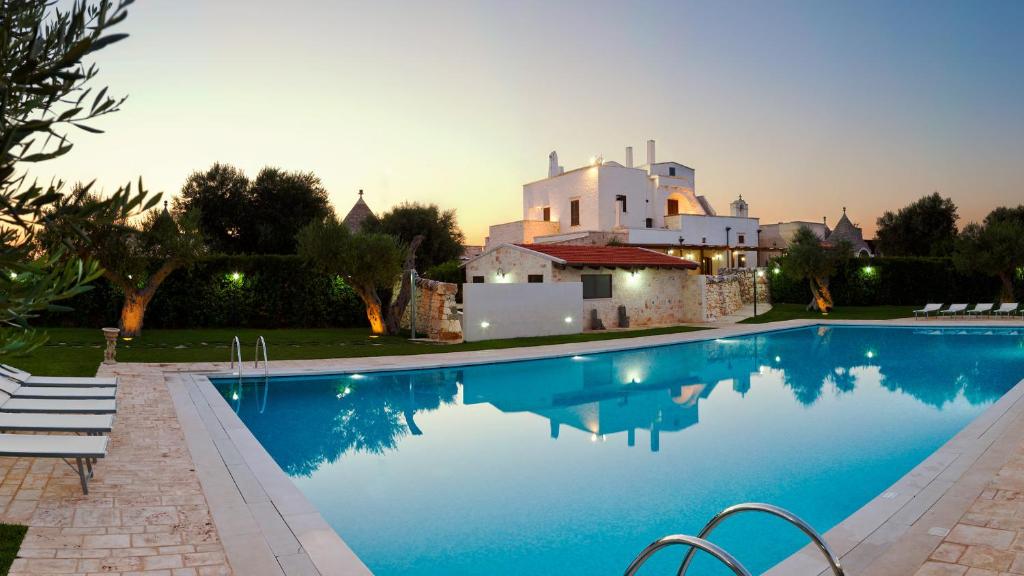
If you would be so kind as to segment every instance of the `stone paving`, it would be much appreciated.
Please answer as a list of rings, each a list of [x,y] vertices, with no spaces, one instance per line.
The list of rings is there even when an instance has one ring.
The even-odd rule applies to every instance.
[[[1024,444],[1018,443],[1017,451],[1009,462],[1005,464],[930,556],[928,561],[916,572],[915,576],[1004,576],[1012,574],[1024,574]]]
[[[0,522],[29,525],[29,530],[9,576],[52,574],[136,574],[176,576],[232,575],[167,390],[159,365],[119,364],[115,370],[102,366],[100,375],[119,375],[118,410],[106,458],[99,460],[88,496],[83,497],[76,473],[61,461],[52,459],[0,458]]]

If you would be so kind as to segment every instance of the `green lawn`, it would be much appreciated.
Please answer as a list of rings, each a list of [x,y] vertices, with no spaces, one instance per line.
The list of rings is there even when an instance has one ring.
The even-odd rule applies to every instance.
[[[129,341],[119,341],[117,357],[120,362],[183,362],[228,361],[231,339],[237,334],[243,346],[243,360],[252,363],[256,340],[260,334],[266,338],[270,360],[365,357],[372,356],[403,355],[508,348],[590,341],[684,332],[702,329],[691,327],[668,327],[634,331],[589,333],[577,335],[496,340],[451,345],[415,342],[399,337],[371,337],[366,329],[288,329],[270,330],[248,329],[218,329],[144,330],[142,337]],[[27,356],[5,357],[2,361],[33,373],[49,375],[94,375],[103,355],[103,336],[99,329],[55,329],[47,329],[50,338],[48,344]]]
[[[756,317],[746,319],[742,323],[762,323],[796,319],[880,320],[913,317],[914,306],[858,306],[836,307],[828,315],[806,310],[806,305],[798,304],[774,304],[772,310]]]
[[[0,524],[0,576],[8,574],[10,567],[15,559],[21,543],[27,531],[27,527],[16,525]]]

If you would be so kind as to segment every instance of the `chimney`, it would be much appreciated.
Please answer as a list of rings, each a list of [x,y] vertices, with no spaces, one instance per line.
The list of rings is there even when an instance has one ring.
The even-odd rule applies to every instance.
[[[558,156],[556,151],[552,151],[549,155],[549,162],[548,177],[552,177],[557,176],[562,173],[559,166],[558,161]]]
[[[655,142],[653,139],[647,141],[647,163],[651,165],[655,164]]]
[[[627,146],[625,152],[625,162],[626,166],[631,168],[634,166],[633,161],[633,150],[632,146]]]

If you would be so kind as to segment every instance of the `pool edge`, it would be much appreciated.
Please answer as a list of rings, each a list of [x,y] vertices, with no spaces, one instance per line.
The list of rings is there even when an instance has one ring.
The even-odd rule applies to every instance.
[[[906,576],[913,573],[921,566],[982,492],[997,472],[1012,456],[1019,439],[1024,433],[1024,383],[1022,379],[956,434],[893,484],[824,534],[825,540],[840,558],[846,575],[880,575]],[[823,556],[812,544],[808,544],[765,572],[765,576],[830,576],[832,572]]]

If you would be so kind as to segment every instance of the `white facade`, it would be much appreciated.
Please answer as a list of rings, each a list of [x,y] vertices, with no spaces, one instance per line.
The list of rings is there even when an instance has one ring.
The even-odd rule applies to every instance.
[[[550,283],[469,283],[463,285],[463,335],[466,342],[495,339],[576,334],[583,330],[583,311],[582,284],[578,282]],[[530,306],[524,306],[523,302],[529,302]]]
[[[632,168],[632,149],[627,147],[625,164],[597,159],[587,166],[567,171],[558,165],[557,154],[552,153],[549,159],[548,177],[523,185],[523,212],[521,221],[492,226],[486,246],[491,249],[504,243],[543,243],[547,242],[604,244],[612,237],[624,244],[645,246],[664,251],[683,249],[700,253],[706,260],[700,260],[704,273],[715,273],[720,267],[753,267],[757,257],[758,218],[749,218],[747,204],[741,197],[730,205],[731,216],[718,216],[706,198],[695,193],[695,170],[678,162],[655,162],[654,140],[647,143],[648,163]],[[553,230],[545,234],[527,233],[543,229],[537,223],[547,224]]]

